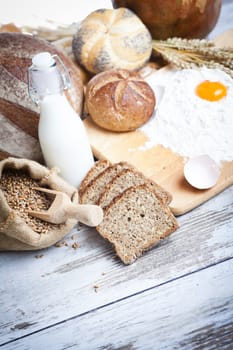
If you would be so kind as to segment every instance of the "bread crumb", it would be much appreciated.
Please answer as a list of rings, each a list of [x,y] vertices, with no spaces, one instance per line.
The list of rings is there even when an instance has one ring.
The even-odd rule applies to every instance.
[[[94,290],[97,294],[99,287],[99,285],[94,285]]]
[[[72,245],[73,250],[74,249],[77,249],[79,246],[77,242],[74,242]]]
[[[41,258],[45,255],[43,254],[39,254],[34,256],[36,257],[34,258],[39,259]]]
[[[61,241],[56,243],[54,243],[56,244],[53,246],[58,247],[68,246],[68,243],[65,241]]]

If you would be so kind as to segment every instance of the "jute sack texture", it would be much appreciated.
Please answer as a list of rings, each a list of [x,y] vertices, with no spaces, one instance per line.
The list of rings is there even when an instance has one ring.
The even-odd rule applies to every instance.
[[[19,214],[18,212],[9,206],[5,195],[0,187],[0,251],[9,250],[37,250],[49,247],[57,242],[67,235],[77,222],[75,219],[68,219],[64,224],[56,225],[50,225],[48,231],[45,233],[39,233],[34,231]],[[64,192],[70,197],[73,203],[78,203],[79,201],[77,190],[62,179],[57,173],[56,169],[49,170],[49,169],[32,160],[9,157],[9,158],[0,161],[0,179],[5,169],[18,170],[23,170],[30,178],[35,180],[38,184],[40,186]]]

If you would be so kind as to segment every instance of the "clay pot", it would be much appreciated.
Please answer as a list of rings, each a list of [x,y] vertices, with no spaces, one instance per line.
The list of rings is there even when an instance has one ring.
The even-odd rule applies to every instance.
[[[222,2],[222,0],[181,0],[177,1],[171,0],[112,0],[113,8],[126,7],[135,12],[149,29],[154,39],[165,39],[169,37],[198,38],[203,38],[213,29],[219,16]]]

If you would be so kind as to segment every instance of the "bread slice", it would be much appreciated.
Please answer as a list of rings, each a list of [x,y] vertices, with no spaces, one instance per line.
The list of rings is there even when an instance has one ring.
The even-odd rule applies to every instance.
[[[96,228],[102,237],[106,239],[114,245],[117,254],[124,264],[131,264],[146,251],[154,246],[163,238],[170,234],[178,228],[178,224],[175,217],[170,210],[147,185],[143,184],[135,187],[131,187],[118,196],[114,198],[110,204],[106,207],[103,221]]]
[[[108,167],[96,177],[85,187],[83,192],[79,192],[79,197],[80,203],[85,204],[96,204],[98,201],[106,185],[118,174],[123,170],[126,169],[132,168],[132,166],[126,162],[120,162],[115,164]]]
[[[171,201],[171,195],[161,187],[153,181],[145,177],[143,173],[140,172],[135,169],[125,169],[118,174],[106,185],[105,189],[96,204],[97,204],[104,208],[110,203],[112,199],[121,193],[129,187],[136,186],[141,184],[145,184],[153,190],[154,190],[157,195],[165,204],[169,204]]]
[[[79,189],[79,194],[81,194],[90,182],[106,169],[107,167],[111,165],[111,163],[107,160],[98,160],[100,161],[96,161],[94,165],[89,171],[81,183]]]

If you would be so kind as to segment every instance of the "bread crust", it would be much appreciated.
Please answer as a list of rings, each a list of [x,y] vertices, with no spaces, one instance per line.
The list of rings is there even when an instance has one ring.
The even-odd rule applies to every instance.
[[[52,54],[57,54],[62,59],[70,74],[72,86],[67,93],[67,97],[73,107],[78,113],[82,113],[83,101],[83,87],[78,68],[70,59],[54,46],[45,40],[30,35],[19,33],[9,33],[5,32],[0,34],[0,73],[1,77],[0,86],[0,113],[9,124],[31,136],[34,140],[38,138],[38,133],[39,109],[31,100],[28,93],[27,82],[27,70],[31,64],[31,60],[34,55],[40,52],[46,51]],[[11,154],[10,141],[8,145],[0,145],[0,151],[6,151]],[[28,147],[25,140],[25,145],[20,145],[22,152],[17,156],[24,156],[23,149]],[[9,135],[9,140],[14,137],[14,135]],[[32,157],[27,157],[34,159],[32,153]]]
[[[81,197],[83,193],[88,185],[99,175],[111,165],[111,163],[107,160],[98,160],[100,161],[96,161],[94,165],[89,171],[81,183],[79,189],[79,194]]]
[[[88,112],[95,123],[99,126],[105,129],[116,132],[123,132],[135,130],[147,122],[153,113],[155,107],[156,99],[153,91],[147,82],[138,74],[138,73],[120,69],[122,70],[112,70],[100,73],[93,77],[87,84],[85,104]]]
[[[83,65],[89,72],[96,73],[109,70],[122,68],[132,70],[136,70],[142,67],[150,58],[152,50],[152,39],[150,33],[139,17],[127,8],[121,8],[116,10],[112,9],[99,9],[89,14],[81,23],[73,39],[72,48],[74,55],[79,63]]]
[[[97,203],[99,205],[104,209],[107,205],[108,202],[128,188],[133,186],[137,186],[141,184],[144,184],[151,188],[156,194],[164,203],[168,205],[172,201],[172,196],[154,181],[150,179],[145,177],[143,173],[140,172],[135,169],[124,169],[111,180],[106,186],[99,199]],[[121,183],[123,178],[127,178],[128,175],[131,179],[130,178],[131,182],[127,183]],[[113,190],[115,186],[118,186],[118,189]]]
[[[125,168],[131,168],[132,166],[126,162],[118,162],[120,163],[116,163],[109,166],[89,183],[79,195],[80,203],[85,204],[96,204],[99,199],[99,198],[108,182],[112,180],[116,175],[116,174],[120,172]],[[110,180],[107,179],[108,175],[110,178]],[[95,190],[97,186],[98,190]]]

